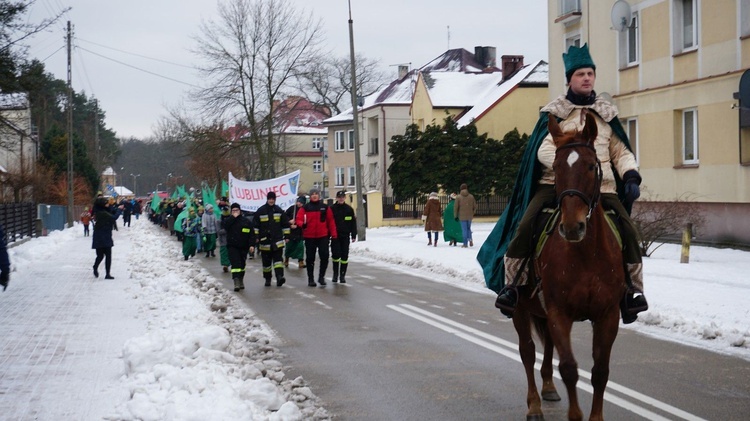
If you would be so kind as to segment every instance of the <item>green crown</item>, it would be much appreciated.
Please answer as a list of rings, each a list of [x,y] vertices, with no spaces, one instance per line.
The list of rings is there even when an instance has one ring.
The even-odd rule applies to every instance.
[[[565,75],[569,81],[574,71],[581,68],[589,67],[595,70],[596,66],[591,57],[587,43],[582,46],[583,47],[570,46],[567,53],[563,53],[562,56],[565,67]]]

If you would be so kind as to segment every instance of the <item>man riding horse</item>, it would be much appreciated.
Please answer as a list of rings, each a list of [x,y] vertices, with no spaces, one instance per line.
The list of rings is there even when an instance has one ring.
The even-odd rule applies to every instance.
[[[603,173],[601,188],[601,206],[616,213],[622,241],[627,285],[621,306],[624,324],[636,321],[638,312],[647,310],[648,305],[643,292],[643,275],[639,233],[629,214],[632,204],[640,195],[641,176],[627,137],[617,117],[617,110],[615,106],[595,93],[596,68],[586,44],[582,47],[571,46],[563,57],[569,89],[566,94],[557,98],[542,108],[539,119],[527,145],[517,178],[514,192],[506,209],[476,257],[482,266],[487,287],[499,293],[495,304],[506,316],[512,317],[518,296],[518,287],[535,284],[530,275],[531,261],[536,245],[532,243],[534,220],[543,208],[556,206],[553,165],[556,147],[548,131],[548,120],[552,115],[564,131],[583,129],[587,112],[594,115],[598,130],[595,147]]]

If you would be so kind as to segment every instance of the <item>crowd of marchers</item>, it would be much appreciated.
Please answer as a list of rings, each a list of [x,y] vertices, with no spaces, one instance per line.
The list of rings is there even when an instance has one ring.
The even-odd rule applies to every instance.
[[[346,283],[350,243],[357,240],[357,224],[354,209],[345,202],[346,192],[338,191],[334,204],[328,205],[322,200],[318,189],[310,189],[308,196],[299,195],[294,205],[285,210],[276,205],[276,193],[270,190],[266,195],[266,202],[254,212],[243,211],[238,203],[230,203],[225,196],[217,201],[218,213],[212,204],[203,204],[198,200],[166,200],[153,207],[146,204],[149,220],[167,230],[181,242],[183,259],[187,260],[198,255],[208,259],[215,258],[218,247],[219,263],[225,272],[231,273],[235,291],[243,291],[247,261],[260,256],[264,286],[271,286],[274,277],[279,288],[286,283],[285,270],[291,262],[297,262],[298,267],[307,271],[308,287],[327,286],[326,275],[330,259],[333,264],[332,283]],[[316,277],[316,258],[319,264]]]

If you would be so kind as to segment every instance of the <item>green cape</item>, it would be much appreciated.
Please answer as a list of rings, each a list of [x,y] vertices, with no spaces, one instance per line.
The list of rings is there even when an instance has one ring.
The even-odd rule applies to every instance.
[[[455,200],[451,200],[447,205],[443,213],[444,241],[449,242],[453,240],[459,243],[463,243],[463,235],[461,226],[454,216],[454,212]]]
[[[487,288],[499,293],[504,285],[504,256],[530,201],[533,196],[542,172],[542,167],[537,158],[537,152],[548,132],[548,112],[542,112],[524,152],[519,169],[514,190],[507,206],[490,234],[478,252],[477,259],[482,267]],[[614,132],[625,144],[628,149],[632,151],[626,134],[617,117],[608,122]],[[621,181],[614,170],[618,194],[622,200],[624,194]],[[625,207],[629,213],[630,207]]]

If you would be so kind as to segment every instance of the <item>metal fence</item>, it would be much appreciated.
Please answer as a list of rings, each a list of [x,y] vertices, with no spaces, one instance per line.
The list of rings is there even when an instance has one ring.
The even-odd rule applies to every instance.
[[[383,218],[406,218],[417,219],[421,218],[428,196],[418,198],[400,199],[393,197],[383,196]],[[508,202],[508,198],[503,196],[489,196],[483,198],[477,199],[477,211],[475,216],[499,216],[504,210]],[[443,210],[449,202],[449,196],[438,196]]]
[[[11,243],[22,239],[26,237],[32,237],[35,233],[35,221],[37,218],[36,206],[32,203],[11,203],[7,204],[0,204],[0,223],[3,227],[7,243]]]

